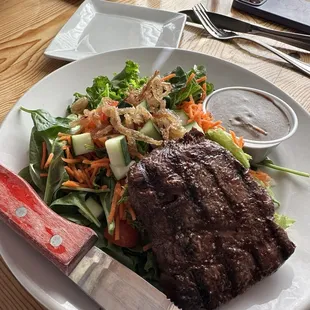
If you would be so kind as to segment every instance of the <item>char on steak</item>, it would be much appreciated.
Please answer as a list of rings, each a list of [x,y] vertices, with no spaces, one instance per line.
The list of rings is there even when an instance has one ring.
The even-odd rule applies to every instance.
[[[152,246],[161,272],[160,281],[166,295],[184,310],[213,309],[242,293],[249,287],[277,270],[294,251],[295,247],[284,230],[273,222],[274,207],[273,202],[265,190],[256,182],[245,168],[226,150],[216,143],[207,139],[195,129],[177,141],[170,141],[162,148],[153,150],[150,154],[130,169],[128,181],[130,199],[137,216],[144,225],[152,240]]]

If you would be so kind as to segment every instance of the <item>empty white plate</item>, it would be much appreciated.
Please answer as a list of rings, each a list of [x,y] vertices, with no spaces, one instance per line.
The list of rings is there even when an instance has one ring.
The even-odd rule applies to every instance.
[[[137,6],[109,2],[101,0],[85,0],[74,14],[59,32],[45,51],[44,54],[49,57],[71,61],[87,57],[98,53],[132,47],[178,47],[186,20],[186,16],[183,14]]]

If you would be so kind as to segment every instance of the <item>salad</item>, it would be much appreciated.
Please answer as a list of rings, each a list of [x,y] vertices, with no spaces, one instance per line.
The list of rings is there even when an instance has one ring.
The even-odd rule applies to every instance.
[[[276,205],[280,205],[271,191],[271,178],[265,173],[250,165],[250,156],[243,151],[244,142],[242,137],[237,137],[234,132],[227,132],[219,120],[214,120],[211,114],[202,112],[202,103],[206,96],[212,92],[215,87],[208,80],[206,68],[202,66],[195,66],[187,72],[181,66],[162,76],[157,71],[150,77],[140,77],[138,64],[128,59],[123,70],[111,79],[105,76],[95,77],[92,85],[86,89],[86,93],[75,93],[73,102],[67,109],[67,117],[55,117],[43,110],[29,110],[22,107],[21,110],[30,114],[34,124],[31,134],[29,149],[29,165],[20,172],[21,176],[33,186],[48,206],[64,218],[80,225],[89,226],[97,232],[99,238],[97,246],[157,287],[159,273],[149,237],[141,224],[137,219],[129,200],[126,177],[129,168],[155,148],[162,146],[167,140],[178,139],[193,128],[202,132],[210,139],[215,141],[231,152],[250,172],[257,181],[266,188]],[[283,215],[275,214],[275,221],[284,228],[290,226],[294,221]],[[274,169],[285,169],[267,161],[261,164]]]

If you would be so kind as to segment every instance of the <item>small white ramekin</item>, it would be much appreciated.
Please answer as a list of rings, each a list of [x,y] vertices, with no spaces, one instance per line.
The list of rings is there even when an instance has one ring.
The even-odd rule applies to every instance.
[[[266,158],[274,148],[278,146],[280,143],[289,138],[296,132],[298,125],[298,120],[296,115],[292,108],[285,102],[281,99],[267,92],[260,90],[252,88],[246,87],[225,87],[227,88],[222,88],[215,91],[208,96],[203,103],[203,110],[204,112],[208,111],[208,103],[210,99],[218,94],[223,91],[232,90],[242,90],[254,92],[270,99],[287,117],[289,121],[290,125],[290,131],[284,136],[280,138],[274,140],[264,141],[257,141],[248,139],[244,139],[245,144],[244,149],[245,152],[252,156],[252,163],[256,163],[260,162]]]

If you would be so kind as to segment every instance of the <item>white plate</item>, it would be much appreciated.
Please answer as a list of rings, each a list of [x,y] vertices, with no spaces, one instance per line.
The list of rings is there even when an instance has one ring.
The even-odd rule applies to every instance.
[[[99,53],[126,48],[139,47],[178,47],[187,17],[183,14],[149,8],[110,2],[101,0],[86,0],[82,4],[60,31],[52,41],[44,53],[47,56],[54,58],[71,61],[87,57]]]
[[[285,100],[295,111],[299,119],[299,128],[294,136],[280,145],[272,155],[276,163],[305,171],[310,171],[310,143],[308,137],[310,130],[310,117],[299,105],[283,92],[268,82],[245,69],[213,57],[189,51],[157,48],[123,50],[97,55],[65,66],[46,77],[26,93],[18,102],[2,124],[0,132],[0,159],[2,163],[16,172],[27,165],[28,144],[32,122],[30,116],[18,110],[21,105],[31,109],[40,108],[46,109],[54,115],[64,115],[67,105],[71,102],[73,93],[77,91],[82,92],[91,84],[94,77],[104,74],[110,76],[121,70],[126,60],[131,59],[140,63],[142,75],[151,75],[155,69],[160,69],[163,74],[179,65],[187,69],[196,64],[207,65],[209,80],[213,82],[216,88],[228,86],[244,86],[258,88],[271,93]],[[310,196],[310,180],[275,172],[274,177],[277,183],[276,193],[282,204],[280,211],[296,219],[296,223],[289,231],[290,238],[296,243],[296,251],[278,272],[259,283],[221,309],[238,310],[262,310],[273,309],[306,310],[310,309],[310,210],[309,206]],[[49,309],[84,309],[89,310],[96,309],[96,305],[72,283],[5,226],[0,223],[0,252],[14,274],[30,293]]]

